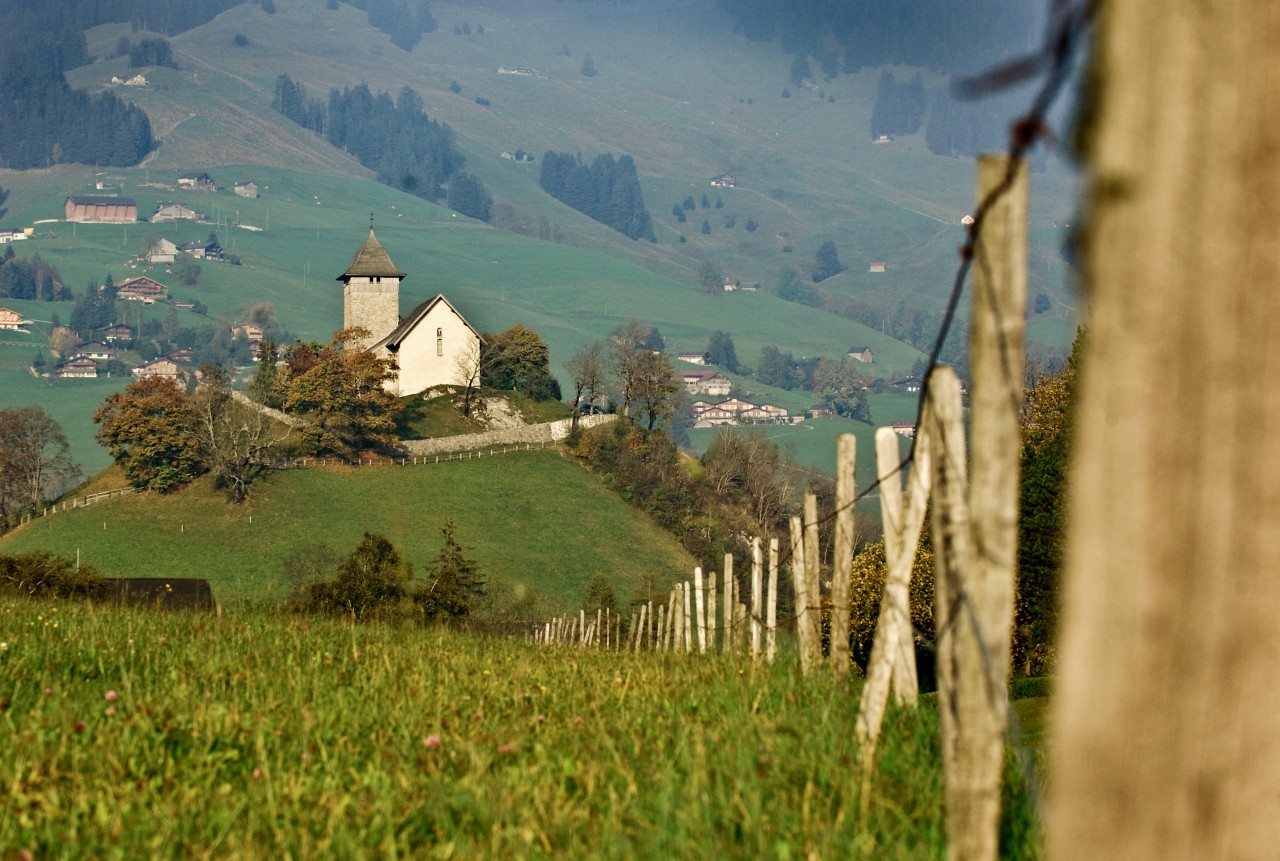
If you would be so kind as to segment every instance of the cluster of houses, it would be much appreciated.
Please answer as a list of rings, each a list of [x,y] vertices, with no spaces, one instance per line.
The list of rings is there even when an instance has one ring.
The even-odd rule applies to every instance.
[[[729,398],[716,402],[696,400],[691,405],[695,427],[699,428],[743,424],[774,424],[785,423],[791,420],[786,409],[768,404],[756,404],[737,398]],[[679,372],[687,394],[716,398],[725,398],[730,394],[732,387],[731,381],[718,372],[711,370],[688,370]],[[700,354],[679,354],[682,360],[695,361],[685,356],[696,356],[697,364],[705,364],[705,357]]]
[[[64,219],[70,222],[87,223],[134,223],[138,221],[138,207],[134,198],[118,195],[70,195],[64,203]],[[154,222],[204,221],[204,214],[182,203],[164,202],[158,204],[150,220]],[[219,189],[213,178],[206,172],[182,174],[177,181],[177,188],[186,191],[202,191],[215,192]],[[250,180],[243,180],[235,183],[232,190],[236,195],[247,198],[257,198],[259,191],[257,183]]]
[[[122,351],[132,346],[135,335],[133,328],[123,324],[116,324],[96,332],[97,340],[80,344],[68,352],[67,357],[49,370],[49,376],[60,378],[95,379],[104,373],[103,365],[118,359]],[[181,347],[129,370],[136,380],[156,376],[183,379],[195,373],[190,367],[194,357],[194,351],[187,347]],[[233,338],[243,336],[248,342],[251,355],[256,362],[260,343],[264,335],[263,328],[254,324],[239,324],[230,329]],[[4,322],[11,316],[18,317],[15,312],[0,308],[0,329],[9,328]]]

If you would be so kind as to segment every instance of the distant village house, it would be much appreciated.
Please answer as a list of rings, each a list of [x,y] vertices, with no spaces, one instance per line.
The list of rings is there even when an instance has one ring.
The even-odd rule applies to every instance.
[[[688,393],[716,397],[722,397],[728,395],[733,387],[730,380],[719,373],[714,371],[697,371],[689,370],[679,372],[685,389]]]
[[[874,360],[874,354],[870,347],[866,346],[856,346],[849,349],[847,353],[848,356],[866,364],[872,364]]]
[[[169,263],[173,263],[178,252],[178,248],[174,243],[167,239],[161,238],[150,248],[145,256],[147,261],[152,264]]]
[[[118,299],[130,301],[142,301],[145,305],[164,300],[167,296],[167,288],[162,284],[146,276],[139,276],[119,282],[115,285]]]
[[[736,187],[736,180],[732,175],[726,174],[720,174],[710,180],[710,185],[714,187]]]
[[[60,363],[53,368],[52,375],[57,378],[72,378],[93,379],[98,377],[98,367],[96,362],[92,359],[83,356],[70,359]]]
[[[258,186],[255,182],[249,181],[242,181],[234,183],[233,192],[237,195],[243,197],[256,199],[258,196]]]
[[[25,326],[30,325],[33,321],[23,318],[21,314],[7,308],[0,307],[0,330],[20,332],[28,332]]]
[[[157,205],[157,209],[150,220],[157,223],[176,222],[196,222],[205,220],[205,214],[180,203],[165,202]]]
[[[164,377],[177,380],[185,377],[185,373],[175,362],[162,358],[158,358],[132,370],[133,376],[139,380],[151,377]]]
[[[196,259],[221,260],[225,254],[219,243],[206,241],[193,241],[177,246],[177,251]]]
[[[178,184],[179,188],[205,191],[216,191],[216,185],[212,177],[208,173],[189,173],[181,175],[178,179]]]

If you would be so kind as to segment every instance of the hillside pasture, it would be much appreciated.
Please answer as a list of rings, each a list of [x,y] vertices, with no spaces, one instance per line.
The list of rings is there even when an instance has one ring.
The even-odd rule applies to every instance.
[[[304,557],[322,543],[345,557],[367,532],[384,534],[424,578],[442,543],[440,528],[448,518],[455,522],[457,539],[471,551],[484,577],[520,596],[537,596],[553,609],[570,612],[580,607],[587,581],[598,571],[609,577],[621,606],[639,596],[648,576],[663,593],[675,579],[689,576],[694,562],[668,535],[555,449],[430,465],[290,470],[276,473],[254,485],[248,504],[233,507],[204,480],[173,495],[141,494],[122,497],[40,518],[0,539],[0,554],[46,551],[79,558],[108,576],[205,578],[211,582],[216,600],[226,604],[281,600],[289,590],[285,561]]]

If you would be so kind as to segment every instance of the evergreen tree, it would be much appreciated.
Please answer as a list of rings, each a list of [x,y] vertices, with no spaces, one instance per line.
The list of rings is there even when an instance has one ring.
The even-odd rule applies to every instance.
[[[491,219],[492,199],[481,181],[469,173],[456,173],[450,180],[447,199],[449,207],[466,216],[487,222]]]
[[[596,67],[590,54],[586,54],[582,62],[580,69],[580,73],[584,76],[591,77],[595,77],[597,73]]]
[[[478,564],[466,555],[466,549],[456,540],[454,523],[450,518],[441,528],[443,544],[435,561],[429,568],[426,584],[414,592],[413,599],[420,609],[424,622],[439,622],[465,619],[470,613],[477,599],[484,595],[484,581],[480,576]]]
[[[709,220],[704,219],[701,228],[701,233],[704,235],[710,235],[712,231],[711,226]]]
[[[817,283],[844,271],[846,267],[840,262],[835,244],[831,239],[822,243],[815,255],[815,261],[812,273],[812,280]]]
[[[735,347],[732,337],[727,333],[717,330],[710,337],[707,349],[707,362],[723,368],[728,371],[734,373],[738,372],[739,368]]]

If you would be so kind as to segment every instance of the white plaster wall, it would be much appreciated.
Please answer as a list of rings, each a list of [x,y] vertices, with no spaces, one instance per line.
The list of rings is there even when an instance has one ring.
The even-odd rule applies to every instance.
[[[436,385],[462,385],[466,380],[459,374],[457,357],[478,349],[479,339],[459,316],[452,311],[444,302],[436,304],[427,315],[402,342],[397,358],[399,368],[398,395],[402,397],[418,393]],[[437,329],[441,330],[443,355],[437,355]]]

